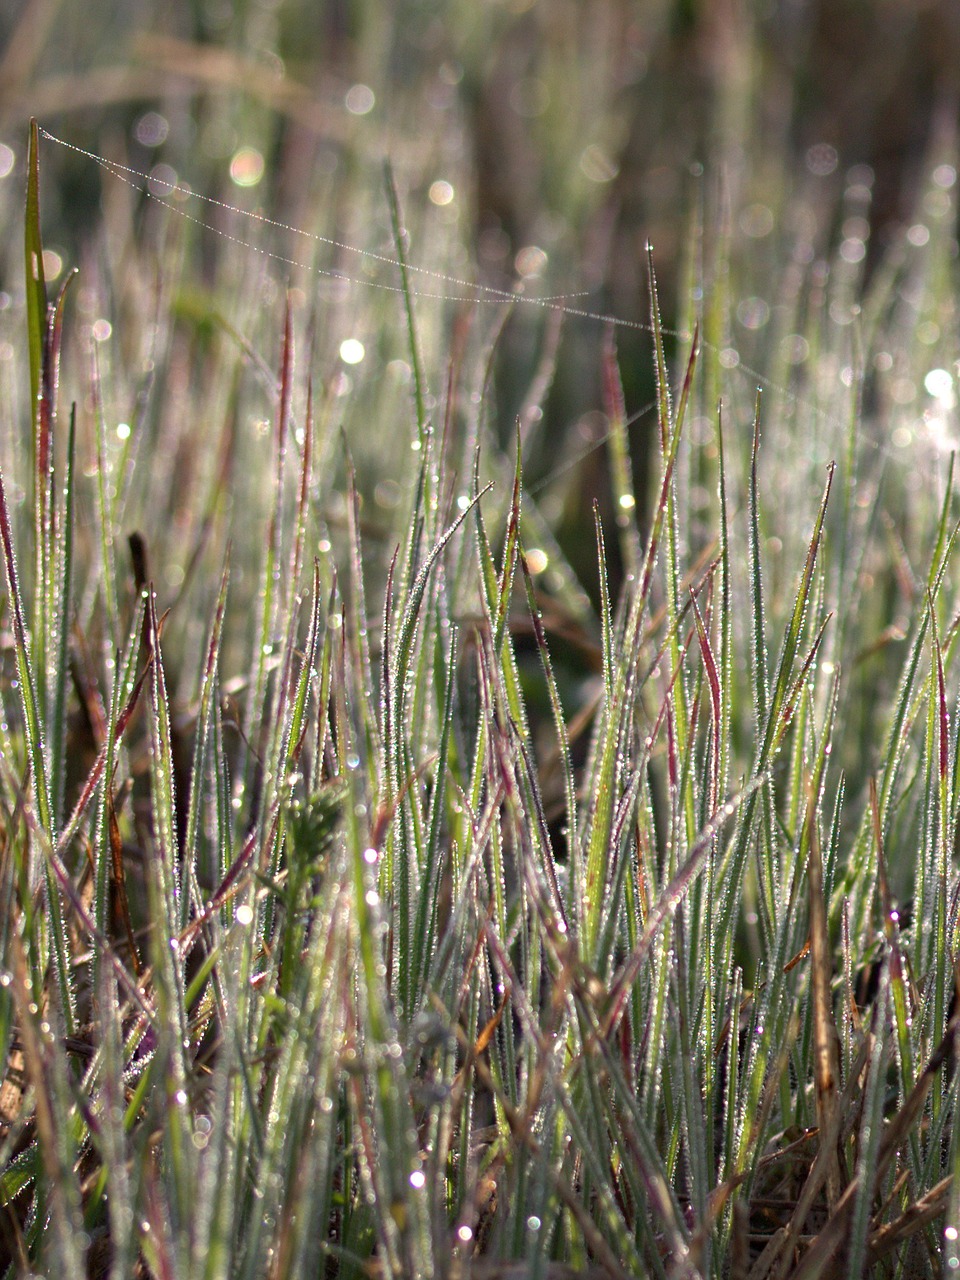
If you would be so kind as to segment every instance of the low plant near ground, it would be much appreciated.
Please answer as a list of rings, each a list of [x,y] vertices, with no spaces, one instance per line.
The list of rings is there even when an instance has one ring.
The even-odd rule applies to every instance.
[[[924,380],[927,347],[911,351],[901,308],[936,309],[948,344],[949,253],[885,265],[863,291],[845,274],[781,308],[782,335],[811,353],[747,408],[722,335],[724,295],[714,288],[675,378],[668,363],[651,261],[652,356],[657,382],[653,496],[636,492],[612,330],[601,368],[615,521],[595,520],[598,604],[575,581],[545,510],[524,489],[524,456],[549,384],[550,340],[513,449],[499,447],[488,407],[490,361],[504,317],[461,315],[445,373],[425,363],[396,192],[388,180],[400,306],[379,340],[402,375],[379,390],[409,417],[401,442],[374,416],[358,442],[343,402],[371,406],[340,364],[321,385],[292,301],[277,300],[277,375],[236,323],[169,279],[160,282],[137,417],[117,435],[110,384],[94,360],[78,407],[61,404],[60,359],[72,319],[69,287],[48,303],[40,235],[37,133],[32,134],[26,219],[26,324],[32,421],[0,491],[6,638],[0,760],[0,1059],[0,1235],[5,1275],[237,1277],[946,1275],[960,1269],[956,1042],[957,628],[953,465],[928,443],[953,378],[937,365],[924,425],[886,378]],[[379,511],[354,460],[358,447],[399,461]]]

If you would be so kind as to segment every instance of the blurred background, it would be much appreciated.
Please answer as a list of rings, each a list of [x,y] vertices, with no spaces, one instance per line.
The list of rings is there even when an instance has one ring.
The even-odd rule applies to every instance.
[[[31,114],[63,138],[146,170],[162,164],[210,195],[254,188],[263,206],[309,230],[323,205],[348,188],[352,170],[388,155],[409,182],[431,180],[416,198],[428,198],[457,218],[482,272],[507,283],[537,264],[516,256],[531,245],[547,254],[554,281],[605,293],[619,314],[636,312],[643,283],[637,248],[650,238],[667,275],[676,263],[685,212],[698,185],[715,215],[724,208],[755,242],[773,231],[761,210],[743,218],[743,195],[765,200],[776,221],[784,193],[817,178],[834,194],[851,164],[867,164],[873,173],[873,222],[881,229],[909,215],[920,163],[934,129],[953,127],[960,67],[960,14],[955,4],[933,0],[558,0],[195,0],[155,5],[142,0],[110,0],[87,7],[64,0],[5,0],[0,9],[0,128],[16,152]],[[76,235],[79,213],[97,198],[97,174],[62,154],[46,161],[64,172],[48,189],[46,212],[52,228]]]
[[[800,187],[822,222],[810,238],[814,252],[825,253],[846,173],[858,163],[870,169],[872,257],[892,229],[912,214],[922,163],[934,134],[954,129],[960,67],[960,8],[947,0],[420,0],[169,0],[107,0],[87,7],[65,0],[5,0],[0,7],[0,131],[7,145],[0,172],[11,173],[30,117],[69,142],[226,201],[256,208],[308,232],[322,232],[372,249],[357,185],[378,184],[380,158],[389,156],[412,203],[433,205],[435,222],[456,226],[456,250],[425,237],[411,257],[447,274],[478,271],[484,282],[511,289],[518,278],[545,276],[552,292],[585,292],[590,309],[646,321],[644,244],[652,242],[667,301],[673,307],[689,214],[699,203],[707,226],[747,240],[760,280],[798,228],[782,226]],[[102,175],[83,157],[47,148],[44,211],[49,236],[72,256],[105,199]]]
[[[772,301],[760,287],[801,238],[809,260],[828,251],[849,169],[860,164],[870,195],[865,251],[867,271],[914,208],[923,162],[934,138],[955,129],[960,68],[960,8],[947,0],[438,0],[169,0],[107,0],[87,7],[65,0],[4,0],[0,7],[0,174],[13,175],[30,115],[61,138],[155,177],[158,192],[179,181],[204,194],[365,249],[390,250],[379,162],[389,156],[411,209],[427,207],[430,215],[410,257],[433,270],[510,290],[522,279],[550,282],[540,293],[578,295],[585,308],[643,324],[648,318],[644,245],[653,243],[667,312],[683,311],[679,280],[692,214],[699,213],[702,234],[741,241],[751,268],[738,283],[744,296],[760,300],[739,315],[747,336],[764,328]],[[44,209],[48,240],[72,265],[106,205],[123,195],[82,155],[46,147]],[[555,396],[569,399],[571,417],[595,399],[597,327],[571,325],[579,357],[562,360]],[[527,379],[521,359],[502,380],[505,419],[513,418]],[[629,394],[649,390],[648,360],[625,361]],[[619,344],[632,356],[643,340],[622,329]],[[288,254],[316,263],[293,239]],[[696,252],[707,273],[713,254],[701,245]]]

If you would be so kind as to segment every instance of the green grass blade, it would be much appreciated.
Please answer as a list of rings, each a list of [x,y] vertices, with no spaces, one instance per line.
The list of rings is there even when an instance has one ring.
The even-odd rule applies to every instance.
[[[616,518],[621,547],[621,555],[626,573],[635,577],[639,571],[641,560],[640,540],[636,522],[636,504],[632,476],[624,394],[618,366],[614,331],[611,327],[606,330],[603,354],[604,402],[609,424],[608,443]]]
[[[76,404],[71,410],[63,495],[64,505],[58,533],[57,575],[59,592],[55,633],[57,641],[52,674],[52,702],[50,720],[50,756],[51,802],[56,830],[62,828],[66,783],[67,722],[67,701],[70,665],[69,642],[73,608],[74,541],[76,479]]]
[[[25,279],[28,345],[30,370],[30,396],[31,416],[35,413],[39,401],[43,353],[47,324],[47,299],[44,275],[43,252],[40,219],[39,135],[36,119],[31,119],[29,129],[27,164],[27,188],[25,218]],[[36,474],[36,457],[32,473]]]

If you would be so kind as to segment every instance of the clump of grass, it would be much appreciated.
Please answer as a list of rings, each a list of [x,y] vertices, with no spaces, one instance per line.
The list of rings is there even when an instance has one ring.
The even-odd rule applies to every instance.
[[[779,384],[745,413],[735,381],[722,412],[705,399],[732,378],[717,344],[690,343],[678,378],[669,367],[652,259],[649,266],[656,403],[654,492],[635,494],[615,345],[607,342],[603,366],[616,523],[596,522],[598,607],[566,595],[571,571],[524,482],[524,452],[500,450],[483,399],[493,337],[469,333],[442,377],[425,362],[396,186],[387,180],[403,309],[393,318],[411,371],[399,502],[386,529],[371,521],[348,418],[338,437],[342,367],[321,386],[290,300],[282,311],[275,374],[228,317],[163,314],[139,419],[117,445],[107,427],[108,390],[95,362],[80,419],[59,402],[67,289],[49,304],[42,273],[37,132],[32,132],[25,230],[31,469],[0,489],[9,636],[1,750],[2,859],[0,1226],[5,1274],[238,1277],[495,1275],[768,1276],[943,1274],[959,1230],[954,1003],[957,905],[956,502],[949,463],[937,498],[886,477],[888,503],[876,501],[886,452],[872,447],[861,393],[884,396],[868,359],[892,315],[889,275],[863,302],[872,322],[840,407],[829,292],[782,321],[821,343],[804,386]],[[219,374],[220,438],[192,415],[170,442],[158,400],[193,362]],[[188,511],[154,484],[170,446],[191,470]],[[243,434],[263,398],[273,407],[267,429]],[[722,298],[706,296],[703,323],[717,331]],[[570,634],[591,658],[556,659]],[[186,542],[174,552],[163,525],[173,518]],[[623,589],[611,592],[610,556],[623,567]],[[128,569],[123,537],[142,522]]]

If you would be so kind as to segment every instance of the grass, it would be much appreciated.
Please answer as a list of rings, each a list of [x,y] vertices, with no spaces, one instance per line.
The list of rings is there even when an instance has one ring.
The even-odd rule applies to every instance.
[[[49,290],[42,276],[39,134],[28,149],[23,305],[16,318],[22,406],[4,456],[0,528],[6,576],[1,784],[0,1233],[4,1274],[179,1277],[424,1276],[941,1276],[960,1269],[955,988],[958,805],[956,496],[952,459],[937,451],[954,387],[949,157],[928,157],[926,244],[898,241],[869,275],[844,245],[802,285],[785,269],[772,326],[749,359],[769,370],[758,396],[728,338],[738,256],[691,225],[678,337],[664,330],[651,253],[647,266],[655,400],[646,455],[634,458],[613,326],[598,359],[613,515],[588,530],[595,577],[582,583],[571,562],[585,533],[564,531],[565,454],[542,474],[559,313],[503,298],[450,303],[451,282],[417,275],[418,212],[391,172],[369,197],[389,238],[364,291],[320,276],[320,307],[279,283],[294,268],[145,205],[136,237],[97,248],[102,275]],[[537,345],[516,434],[498,424],[496,351],[514,339]],[[287,257],[278,229],[259,225],[257,247]],[[356,367],[336,354],[355,332],[368,350]],[[916,332],[919,316],[938,323],[934,347]],[[851,180],[846,213],[865,196]]]

